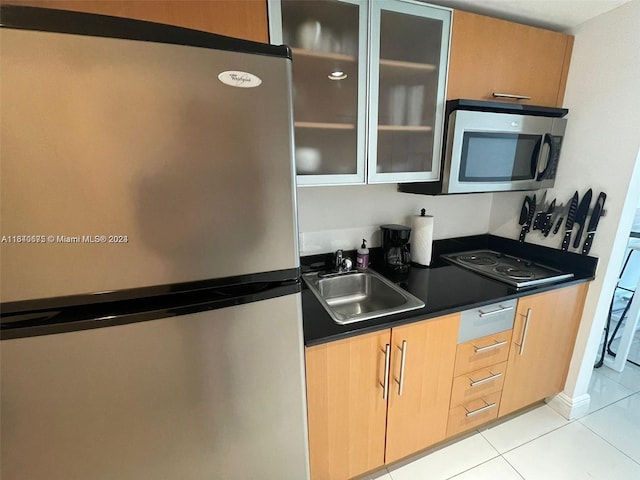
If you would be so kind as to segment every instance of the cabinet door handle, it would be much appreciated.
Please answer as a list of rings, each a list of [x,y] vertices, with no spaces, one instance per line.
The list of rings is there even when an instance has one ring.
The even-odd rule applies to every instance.
[[[512,306],[502,307],[501,304],[499,309],[487,312],[483,312],[482,310],[479,310],[479,317],[485,317],[493,315],[504,312],[509,311],[514,309],[514,307]]]
[[[407,341],[403,339],[402,343],[402,347],[398,347],[401,351],[401,356],[400,373],[399,377],[396,381],[398,384],[398,396],[403,396],[404,378],[405,366],[407,346]]]
[[[390,358],[391,348],[390,344],[386,344],[384,352],[385,352],[385,365],[383,382],[379,383],[383,388],[383,398],[385,401],[388,397],[389,385],[388,378],[389,380],[390,364]]]
[[[496,407],[496,403],[494,403],[488,404],[486,401],[482,400],[485,402],[485,406],[484,406],[472,411],[467,410],[466,417],[470,417],[474,416],[491,409],[495,407]],[[465,409],[466,411],[466,406]]]
[[[481,347],[479,347],[474,345],[475,353],[480,353],[497,348],[498,348],[507,344],[508,343],[506,340],[502,341],[498,341],[494,340],[495,343],[487,346]]]
[[[525,317],[522,336],[520,344],[516,343],[516,344],[519,348],[519,355],[522,356],[524,351],[524,348],[528,331],[532,310],[528,307],[526,315],[520,315],[524,317]]]
[[[498,378],[502,376],[502,373],[498,373],[494,374],[492,373],[491,375],[485,378],[478,380],[474,381],[470,379],[470,387],[476,387],[476,386],[484,384]]]
[[[514,94],[504,93],[492,92],[492,96],[495,98],[505,98],[519,100],[530,100],[531,98],[530,96]]]

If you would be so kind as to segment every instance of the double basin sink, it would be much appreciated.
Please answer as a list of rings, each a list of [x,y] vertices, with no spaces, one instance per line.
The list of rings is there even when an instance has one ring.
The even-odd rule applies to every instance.
[[[371,319],[417,309],[424,307],[424,302],[404,290],[400,287],[371,269],[362,272],[358,271],[331,274],[307,273],[302,276],[310,289],[334,321],[339,324],[347,324]]]

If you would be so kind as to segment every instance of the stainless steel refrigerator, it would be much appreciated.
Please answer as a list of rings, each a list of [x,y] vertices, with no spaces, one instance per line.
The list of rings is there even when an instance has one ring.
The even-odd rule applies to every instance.
[[[4,480],[33,479],[262,479],[293,480],[308,478],[307,442],[299,272],[292,144],[291,61],[288,49],[157,24],[88,14],[2,5],[0,16],[1,79],[1,292],[1,475]]]

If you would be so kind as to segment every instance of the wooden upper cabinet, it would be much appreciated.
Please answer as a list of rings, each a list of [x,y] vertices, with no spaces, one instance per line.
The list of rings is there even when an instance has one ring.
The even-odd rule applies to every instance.
[[[558,393],[563,389],[585,300],[588,285],[587,283],[520,298],[518,305],[500,407],[499,415],[504,415]]]
[[[453,314],[392,329],[392,352],[391,371],[389,380],[390,388],[387,421],[387,438],[385,463],[390,463],[412,454],[444,439],[446,435],[447,422],[456,354],[456,347],[460,314]],[[404,363],[402,360],[404,348]]]
[[[3,0],[2,4],[11,4],[61,9],[117,16],[180,26],[245,39],[268,43],[267,11],[266,0],[203,0],[197,1],[189,0],[36,0]]]
[[[456,10],[453,17],[452,34],[448,80],[447,99],[467,98],[471,99],[504,101],[494,97],[493,92],[529,96],[531,100],[521,100],[520,103],[550,106],[562,106],[573,43],[573,36],[467,12]]]

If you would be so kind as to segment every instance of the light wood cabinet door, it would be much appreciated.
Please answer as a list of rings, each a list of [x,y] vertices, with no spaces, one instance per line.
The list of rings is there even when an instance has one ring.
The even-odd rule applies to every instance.
[[[588,286],[587,283],[544,293],[523,297],[519,300],[500,408],[499,415],[504,415],[558,393],[563,389]]]
[[[383,387],[385,371],[385,348],[390,342],[390,329],[360,336],[344,340],[306,348],[307,397],[311,480],[344,480],[384,465],[385,432],[387,401],[383,397]]]
[[[552,106],[562,106],[573,43],[573,36],[467,12],[455,10],[453,21],[447,99],[463,98],[485,100],[501,100],[493,97],[493,92],[531,96],[530,100],[523,100],[518,103]]]
[[[453,377],[460,314],[454,314],[392,329],[392,355],[387,426],[387,440],[385,462],[390,463],[427,447],[445,438]],[[403,349],[405,358],[402,363]]]
[[[2,4],[11,4],[61,9],[117,16],[180,26],[245,39],[268,43],[267,10],[266,0],[161,0],[30,0],[3,0]]]

